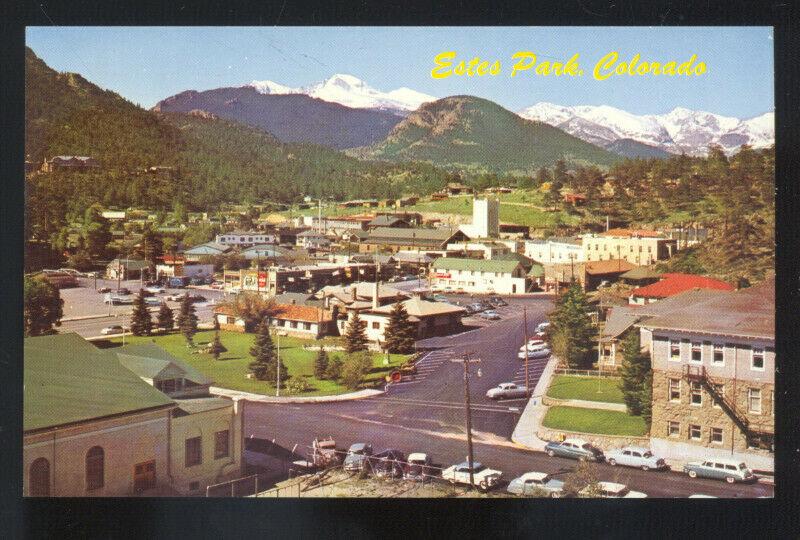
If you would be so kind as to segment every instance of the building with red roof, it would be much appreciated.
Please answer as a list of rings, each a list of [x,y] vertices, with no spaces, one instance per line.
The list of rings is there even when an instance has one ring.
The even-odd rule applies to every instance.
[[[698,289],[705,289],[727,291],[733,291],[735,287],[725,282],[704,276],[679,273],[664,273],[660,281],[633,290],[629,298],[629,305],[643,305],[676,295],[686,291]]]
[[[284,332],[288,335],[304,338],[318,338],[335,333],[335,325],[332,312],[321,307],[305,305],[289,304],[275,304],[276,311],[269,319],[269,324],[278,331]],[[222,305],[214,308],[214,314],[222,329],[244,332],[245,328],[244,320],[237,316],[235,312],[230,306]]]

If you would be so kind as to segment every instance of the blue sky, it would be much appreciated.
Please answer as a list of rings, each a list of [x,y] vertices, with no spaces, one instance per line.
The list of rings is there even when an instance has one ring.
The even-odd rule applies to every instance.
[[[56,70],[78,72],[91,81],[147,108],[161,99],[187,89],[203,90],[267,79],[290,86],[303,86],[340,72],[355,75],[379,90],[387,91],[404,86],[440,97],[466,93],[490,99],[515,112],[542,100],[564,105],[611,105],[638,114],[662,114],[678,106],[745,118],[774,110],[772,27],[511,27],[449,27],[443,28],[343,27],[29,27],[25,39],[34,52]],[[709,69],[701,77],[613,77],[602,82],[590,77],[595,63],[608,51],[618,51],[622,60],[639,53],[643,60],[684,62],[694,53]],[[538,77],[526,72],[510,79],[511,55],[520,50],[534,51],[543,60],[565,61],[577,52],[586,75],[574,78]],[[496,77],[453,77],[437,80],[430,76],[435,54],[454,49],[461,60],[479,56],[492,61],[500,59],[504,70]]]

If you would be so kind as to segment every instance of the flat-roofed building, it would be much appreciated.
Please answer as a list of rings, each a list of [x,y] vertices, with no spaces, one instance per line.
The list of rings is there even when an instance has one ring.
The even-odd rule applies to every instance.
[[[578,263],[586,261],[583,245],[581,239],[577,237],[553,237],[546,239],[531,239],[525,241],[524,254],[535,261],[542,264],[550,264],[559,263],[563,264],[573,262]]]
[[[435,290],[462,290],[467,293],[490,294],[522,294],[526,292],[528,287],[527,272],[518,260],[494,260],[441,257],[432,262],[430,274],[431,288]]]
[[[582,235],[582,242],[585,261],[596,261],[622,259],[636,265],[649,265],[659,261],[669,259],[677,250],[677,240],[668,238],[656,231],[623,229],[612,229],[603,233]]]

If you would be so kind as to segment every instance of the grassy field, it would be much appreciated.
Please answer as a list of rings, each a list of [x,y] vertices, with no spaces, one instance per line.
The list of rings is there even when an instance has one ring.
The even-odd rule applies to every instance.
[[[624,436],[644,436],[647,432],[647,426],[641,417],[631,416],[623,412],[560,406],[550,407],[543,421],[544,426],[551,429],[598,434]]]
[[[269,382],[247,379],[248,364],[253,360],[248,351],[254,340],[254,334],[221,331],[221,341],[228,351],[215,360],[211,355],[200,353],[195,349],[188,348],[182,335],[178,334],[144,337],[126,337],[126,343],[135,343],[151,340],[178,358],[189,364],[214,381],[214,386],[255,393],[275,395],[275,382]],[[339,394],[351,391],[334,381],[316,379],[312,373],[316,350],[303,350],[303,345],[320,345],[318,341],[306,340],[290,337],[281,337],[281,358],[292,378],[304,378],[312,389],[301,394],[305,396]],[[375,353],[373,360],[373,371],[369,374],[366,386],[379,383],[390,370],[403,363],[408,356],[402,355],[390,355],[390,362],[388,366],[383,364],[385,355]],[[213,338],[213,332],[206,331],[197,333],[193,342],[201,348]],[[109,340],[113,345],[121,345],[122,337]],[[329,357],[338,355],[344,359],[345,352],[329,352]],[[282,395],[288,394],[288,390],[282,389]],[[277,337],[273,339],[277,347]]]
[[[570,399],[616,403],[624,403],[622,393],[619,387],[619,379],[610,378],[556,375],[548,389],[547,396],[558,399]]]

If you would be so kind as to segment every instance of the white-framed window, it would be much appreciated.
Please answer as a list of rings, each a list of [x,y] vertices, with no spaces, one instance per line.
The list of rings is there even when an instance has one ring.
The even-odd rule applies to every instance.
[[[758,371],[764,371],[765,359],[764,348],[753,347],[751,350],[751,369]]]
[[[710,434],[709,442],[713,444],[723,444],[723,432],[722,428],[711,427]]]
[[[761,390],[756,388],[749,388],[748,391],[748,413],[759,414],[761,413]]]
[[[671,339],[669,342],[669,361],[681,361],[681,354],[680,341]]]
[[[690,383],[690,405],[702,406],[702,388],[700,383],[694,381]]]
[[[724,365],[725,360],[724,357],[724,344],[714,343],[713,345],[712,364],[717,365]]]
[[[669,387],[668,396],[669,401],[679,402],[681,397],[681,387],[680,389],[681,379],[676,379],[670,378],[668,384]]]
[[[701,342],[691,342],[691,352],[690,361],[697,363],[702,363],[702,346]]]
[[[680,433],[680,423],[677,421],[668,421],[667,426],[667,433],[669,437],[679,437]]]
[[[701,425],[689,424],[688,438],[691,440],[700,440],[702,435],[701,434]]]

